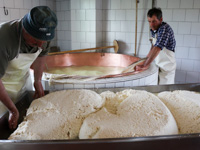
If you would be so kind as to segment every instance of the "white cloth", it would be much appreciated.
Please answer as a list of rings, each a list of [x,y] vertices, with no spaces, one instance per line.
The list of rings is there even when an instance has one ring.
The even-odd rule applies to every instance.
[[[170,84],[174,84],[175,77],[176,65],[175,53],[173,51],[169,50],[168,49],[164,47],[160,52],[158,56],[156,57],[155,62],[156,64],[159,68],[159,85]],[[154,39],[153,37],[153,45],[155,45],[157,38],[157,34]]]

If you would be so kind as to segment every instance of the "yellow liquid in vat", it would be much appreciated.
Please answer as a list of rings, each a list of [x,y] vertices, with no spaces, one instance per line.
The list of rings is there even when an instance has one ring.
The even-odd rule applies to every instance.
[[[123,71],[124,67],[105,67],[89,66],[72,66],[68,67],[60,67],[50,68],[44,72],[46,72],[52,74],[62,74],[71,75],[88,76],[101,76],[115,74],[119,74]]]

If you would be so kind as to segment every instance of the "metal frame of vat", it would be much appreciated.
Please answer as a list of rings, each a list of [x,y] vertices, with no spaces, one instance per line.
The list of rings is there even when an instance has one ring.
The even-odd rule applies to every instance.
[[[192,134],[184,134],[172,135],[160,136],[142,137],[124,138],[102,139],[77,140],[38,140],[34,141],[20,140],[22,141],[16,140],[6,140],[11,133],[11,132],[8,128],[8,124],[7,120],[8,114],[7,112],[0,120],[0,150],[8,150],[12,149],[19,150],[23,150],[27,149],[32,150],[42,150],[46,149],[51,150],[58,150],[69,149],[78,150],[82,149],[93,150],[109,150],[113,149],[118,150],[161,150],[199,150],[200,146],[200,133]],[[200,83],[195,84],[191,84],[169,85],[150,86],[138,87],[131,87],[128,89],[145,90],[154,93],[165,91],[182,90],[188,90],[193,91],[200,92]],[[24,116],[26,112],[26,108],[28,108],[30,104],[33,99],[33,91],[25,92],[20,99],[20,100],[16,105],[19,110],[20,114],[20,122],[22,121]],[[100,93],[107,90],[117,92],[128,88],[105,88],[103,89],[90,89]]]

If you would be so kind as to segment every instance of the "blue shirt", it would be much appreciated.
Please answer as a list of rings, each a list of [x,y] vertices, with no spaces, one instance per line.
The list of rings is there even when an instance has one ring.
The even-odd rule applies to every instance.
[[[175,49],[176,43],[173,30],[172,29],[167,23],[163,22],[162,21],[161,25],[158,30],[154,31],[151,28],[150,30],[153,38],[155,38],[156,34],[157,34],[157,40],[154,46],[161,48],[161,50],[165,47],[169,50],[173,51],[174,53]]]

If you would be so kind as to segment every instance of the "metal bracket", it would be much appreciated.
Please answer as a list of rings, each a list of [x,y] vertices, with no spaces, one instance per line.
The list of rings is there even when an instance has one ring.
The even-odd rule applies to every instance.
[[[4,9],[4,14],[7,15],[8,15],[8,9],[5,8],[5,6],[3,7]]]

